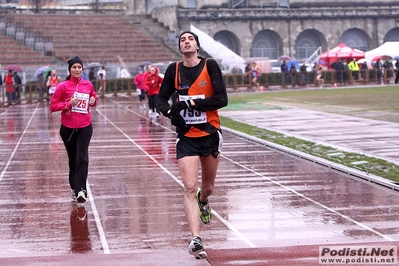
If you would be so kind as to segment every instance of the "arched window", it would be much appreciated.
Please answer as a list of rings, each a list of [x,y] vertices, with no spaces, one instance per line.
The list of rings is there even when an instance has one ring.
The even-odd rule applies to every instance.
[[[318,48],[322,46],[321,41],[318,35],[320,35],[314,30],[306,30],[299,34],[295,43],[295,58],[298,60],[302,61],[308,59]]]
[[[386,42],[395,42],[399,41],[399,28],[397,27],[395,28],[394,28],[388,31],[384,38],[383,42],[385,43]]]
[[[362,29],[353,28],[345,31],[340,38],[338,43],[344,43],[349,47],[364,51],[368,51],[369,49],[369,43],[368,38]]]
[[[219,42],[223,44],[227,47],[234,52],[239,55],[241,54],[241,50],[239,41],[236,35],[233,33],[229,31],[224,30],[218,32],[214,35],[214,39]]]
[[[256,35],[253,41],[251,51],[251,57],[266,57],[270,59],[276,59],[280,56],[282,44],[281,46],[281,39],[278,35],[278,34],[273,31],[269,30],[263,30],[256,34]]]

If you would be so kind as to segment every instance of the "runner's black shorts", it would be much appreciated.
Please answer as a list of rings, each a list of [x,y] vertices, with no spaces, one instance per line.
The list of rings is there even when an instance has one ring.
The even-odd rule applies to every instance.
[[[220,153],[222,149],[223,139],[221,131],[217,129],[217,131],[207,136],[197,138],[185,137],[179,134],[177,138],[176,149],[176,158],[179,159],[188,156],[202,156],[207,157],[205,156],[211,155],[216,159]]]

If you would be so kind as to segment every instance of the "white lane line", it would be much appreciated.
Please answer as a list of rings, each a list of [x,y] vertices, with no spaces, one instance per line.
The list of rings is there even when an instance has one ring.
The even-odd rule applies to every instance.
[[[25,128],[11,154],[9,158],[0,175],[0,182],[1,182],[10,165],[10,164],[14,157],[16,152],[18,149],[21,142],[25,135],[30,124],[38,109],[39,105],[39,103],[37,103],[35,108]]]
[[[121,129],[116,125],[106,116],[100,111],[96,110],[97,112],[113,126],[123,135],[134,145],[141,151],[166,173],[182,187],[183,187],[183,183],[182,182],[179,178],[174,175],[160,163],[152,156],[147,152],[131,138]],[[230,223],[222,217],[213,209],[213,214],[224,224],[232,231],[242,240],[246,243],[252,248],[253,248],[257,247],[251,241],[242,234]]]
[[[299,192],[280,183],[262,174],[257,172],[250,168],[225,156],[220,156],[227,160],[264,179],[290,192],[311,202],[316,205],[320,206],[320,207],[329,211],[365,229],[389,241],[396,241],[396,240],[377,231],[364,224],[353,219],[348,216],[341,213],[321,203],[310,198]]]
[[[327,210],[365,229],[389,241],[396,241],[396,240],[379,232],[364,224],[355,220],[354,219],[335,210],[300,193],[276,181],[272,180],[272,179],[245,166],[225,156],[222,155],[220,156],[239,166],[259,176],[264,179],[269,181],[276,185],[281,187],[286,190],[303,198],[322,208]],[[217,217],[229,228],[240,236],[241,234],[234,227],[230,227],[231,224],[226,221],[215,211],[214,212]],[[249,241],[245,241],[246,238],[242,235],[242,239],[252,247],[257,247]],[[128,110],[136,114],[142,116],[129,108],[125,108]],[[176,179],[171,173],[167,173],[173,178]],[[155,162],[158,164],[150,155],[147,155]],[[184,184],[178,182],[182,186]],[[167,130],[171,131],[168,127]],[[144,150],[142,151],[147,154]],[[117,104],[121,106],[123,105]]]
[[[110,254],[109,246],[108,245],[103,228],[101,222],[96,206],[94,200],[89,183],[87,181],[87,191],[89,199],[89,200],[92,210],[95,220],[99,234],[101,242],[104,252],[104,254]]]

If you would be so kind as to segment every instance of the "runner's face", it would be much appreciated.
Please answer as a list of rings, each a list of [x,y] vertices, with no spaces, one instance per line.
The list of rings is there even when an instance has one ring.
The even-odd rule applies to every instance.
[[[185,54],[186,53],[193,53],[197,51],[198,47],[195,39],[193,35],[189,33],[184,33],[180,38],[180,49],[181,53]]]
[[[81,77],[83,69],[81,65],[82,64],[76,63],[74,64],[73,64],[70,70],[71,72],[71,76],[75,78],[77,78]]]

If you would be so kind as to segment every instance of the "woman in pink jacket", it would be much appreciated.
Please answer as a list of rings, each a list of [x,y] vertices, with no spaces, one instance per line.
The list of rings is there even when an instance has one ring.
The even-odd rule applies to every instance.
[[[72,197],[79,203],[83,203],[87,200],[86,184],[88,172],[88,149],[93,131],[90,111],[89,107],[93,107],[97,105],[97,97],[93,85],[90,81],[82,79],[83,63],[79,57],[74,57],[68,61],[68,66],[69,74],[64,82],[59,83],[51,99],[50,106],[51,112],[61,111],[61,121],[60,134],[67,152],[69,161],[69,182],[71,189]]]

